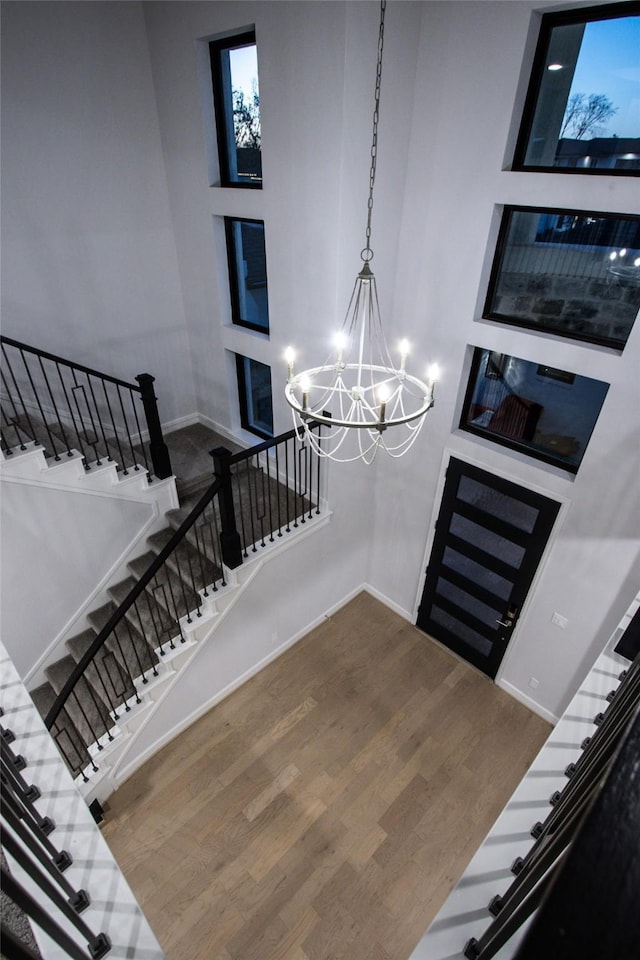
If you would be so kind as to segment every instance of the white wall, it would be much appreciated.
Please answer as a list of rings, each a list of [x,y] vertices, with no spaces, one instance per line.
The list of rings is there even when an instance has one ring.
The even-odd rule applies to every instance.
[[[638,180],[515,173],[503,169],[506,144],[520,113],[517,93],[535,3],[514,3],[420,3],[422,16],[409,161],[403,204],[396,291],[408,336],[422,345],[427,361],[438,360],[443,370],[435,407],[415,448],[401,464],[380,461],[376,478],[376,523],[368,579],[411,613],[421,593],[424,560],[441,491],[443,465],[451,454],[470,460],[565,503],[548,555],[517,627],[499,679],[515,694],[533,700],[543,713],[559,715],[636,591],[640,574],[639,417],[640,323],[636,326],[623,354],[480,321],[487,271],[493,251],[496,205],[514,203],[639,213]],[[467,344],[490,348],[606,381],[612,385],[577,477],[573,477],[457,431]],[[565,631],[550,624],[554,610],[569,618]],[[404,13],[392,3],[387,22]],[[540,681],[535,692],[528,684],[532,675]],[[530,64],[527,60],[522,74],[528,78]]]
[[[3,480],[1,501],[2,555],[2,640],[22,678],[33,669],[46,649],[73,619],[88,597],[127,551],[131,544],[154,516],[153,504],[96,494]]]
[[[2,17],[2,333],[127,380],[145,371],[155,375],[161,418],[166,421],[194,412],[194,401],[175,248],[141,6],[137,3],[3,3]]]
[[[283,347],[294,341],[305,360],[325,356],[324,331],[341,323],[358,266],[365,225],[378,2],[206,2],[56,4],[9,4],[5,20],[5,215],[6,332],[38,331],[52,349],[57,329],[90,352],[100,348],[157,375],[163,419],[193,410],[236,432],[238,415],[230,356],[235,349],[273,366],[276,430],[289,426],[277,384],[284,379]],[[357,541],[348,582],[365,580],[411,617],[419,598],[444,463],[452,452],[563,501],[561,520],[504,662],[502,683],[546,714],[559,714],[636,591],[640,572],[637,487],[640,326],[621,355],[479,320],[500,203],[520,203],[639,213],[637,179],[516,173],[503,169],[530,65],[533,2],[393,2],[388,5],[373,234],[374,264],[388,339],[405,335],[414,343],[417,371],[436,359],[444,369],[435,405],[417,445],[402,461],[378,459],[373,468],[332,466],[329,482],[336,540],[327,538],[322,564],[327,607],[348,592],[331,553]],[[470,343],[606,380],[612,385],[579,473],[575,478],[459,432],[456,426]],[[205,144],[211,137],[211,103],[204,38],[255,25],[258,43],[264,146],[264,190],[241,191],[209,186]],[[272,332],[270,339],[231,328],[219,218],[226,213],[265,219]],[[569,619],[566,631],[550,625],[555,610]],[[190,368],[194,375],[187,389],[181,375]],[[535,693],[527,684],[532,675],[540,681]]]

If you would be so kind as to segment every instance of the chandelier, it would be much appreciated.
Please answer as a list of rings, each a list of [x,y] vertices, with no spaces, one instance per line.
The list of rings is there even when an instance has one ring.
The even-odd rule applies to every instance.
[[[376,167],[381,74],[386,0],[381,0],[367,217],[364,247],[360,254],[362,266],[357,276],[342,327],[335,337],[332,351],[322,365],[295,373],[295,352],[290,346],[285,353],[288,370],[285,398],[292,409],[295,429],[299,427],[312,449],[319,455],[343,462],[361,459],[367,464],[371,463],[380,447],[395,458],[407,452],[416,440],[428,411],[434,405],[434,391],[437,372],[435,365],[430,368],[426,383],[405,370],[410,345],[406,339],[399,342],[395,364],[386,341],[382,325],[375,278],[370,266],[373,256],[371,245],[371,224]],[[332,429],[322,437],[312,429],[318,425],[326,425]]]

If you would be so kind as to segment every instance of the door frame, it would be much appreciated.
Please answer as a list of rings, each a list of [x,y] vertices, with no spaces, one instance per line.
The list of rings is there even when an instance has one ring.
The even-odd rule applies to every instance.
[[[526,623],[530,605],[543,572],[547,565],[552,548],[564,524],[567,513],[571,504],[571,498],[564,494],[535,483],[524,481],[514,473],[481,459],[447,446],[443,451],[435,493],[435,497],[430,516],[428,532],[416,597],[412,612],[412,623],[416,623],[425,585],[426,575],[435,537],[435,529],[441,506],[446,482],[446,473],[451,457],[485,471],[540,495],[554,500],[560,504],[557,517],[546,543],[538,565],[503,657],[493,682],[503,688],[530,707],[536,706],[537,712],[549,719],[551,715],[525,694],[503,678],[517,643],[522,624]]]

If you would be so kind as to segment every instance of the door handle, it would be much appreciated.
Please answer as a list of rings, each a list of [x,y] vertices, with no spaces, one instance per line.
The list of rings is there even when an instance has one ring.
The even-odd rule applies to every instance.
[[[512,626],[518,612],[518,608],[514,606],[512,607],[510,606],[507,611],[504,620],[500,619],[497,619],[496,622],[506,628],[508,628]]]

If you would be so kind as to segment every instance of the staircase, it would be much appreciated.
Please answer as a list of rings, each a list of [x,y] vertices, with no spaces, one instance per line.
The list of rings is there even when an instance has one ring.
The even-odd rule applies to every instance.
[[[77,667],[126,600],[145,578],[140,594],[115,629],[111,629],[99,651],[91,656],[50,730],[58,748],[88,802],[95,797],[104,798],[111,790],[102,788],[148,714],[170,689],[173,682],[211,633],[222,611],[239,596],[242,577],[223,562],[220,544],[223,523],[215,499],[200,515],[150,579],[148,573],[175,539],[176,533],[192,514],[205,489],[210,488],[211,472],[200,473],[209,457],[201,448],[191,467],[178,481],[179,505],[164,512],[164,522],[150,532],[140,550],[126,562],[126,570],[106,590],[107,600],[87,613],[85,628],[66,639],[44,670],[44,677],[30,693],[41,715],[46,718]],[[233,500],[241,529],[242,555],[247,558],[310,518],[312,505],[308,494],[301,496],[258,463],[263,453],[242,461],[234,478]],[[75,469],[76,483],[94,485],[147,483],[145,470],[130,466],[126,475],[113,464],[83,463],[78,453],[57,461],[45,444],[46,428],[40,428],[41,442],[29,438],[23,423],[20,449],[5,454],[5,465],[10,471],[21,458],[36,458],[44,475],[54,473],[59,484],[63,475]],[[189,437],[179,430],[173,444],[189,447]],[[292,486],[300,488],[299,476]]]

